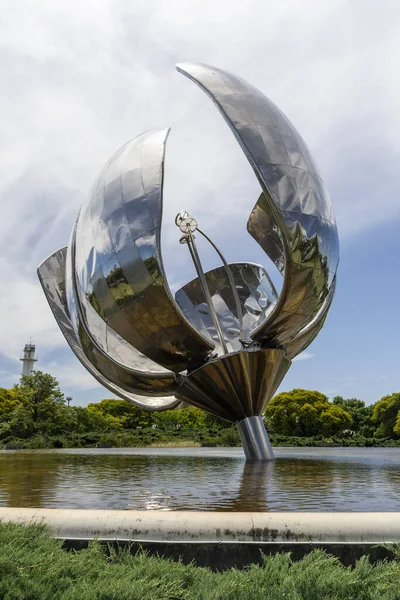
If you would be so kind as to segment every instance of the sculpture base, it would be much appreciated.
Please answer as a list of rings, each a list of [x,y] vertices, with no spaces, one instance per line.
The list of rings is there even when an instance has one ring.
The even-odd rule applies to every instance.
[[[275,393],[291,364],[284,351],[277,348],[264,348],[256,351],[243,350],[219,357],[208,362],[190,373],[183,379],[175,393],[176,398],[231,422],[236,423],[254,415],[262,415],[268,403]]]
[[[247,461],[269,461],[274,460],[274,455],[263,420],[261,416],[251,416],[242,420],[237,423],[238,430]]]

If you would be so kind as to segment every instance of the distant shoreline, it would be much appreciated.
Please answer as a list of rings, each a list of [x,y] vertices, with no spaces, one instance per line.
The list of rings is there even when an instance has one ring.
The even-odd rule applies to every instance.
[[[139,436],[131,431],[111,433],[106,436],[99,434],[88,436],[75,437],[59,436],[55,437],[39,436],[24,440],[16,439],[0,446],[4,450],[22,450],[76,448],[202,448],[241,447],[240,441],[235,439],[235,436],[207,435],[200,431],[192,439],[183,432],[180,439],[173,435],[174,439],[168,439],[168,435],[163,432],[156,439],[152,430],[147,433],[152,439],[146,439],[147,435],[145,428]],[[352,448],[356,447],[363,448],[389,448],[400,447],[400,441],[387,438],[380,439],[376,438],[356,439],[348,438],[320,439],[283,436],[276,436],[272,434],[270,438],[272,446],[276,448],[282,447],[297,448],[301,447],[308,448]]]

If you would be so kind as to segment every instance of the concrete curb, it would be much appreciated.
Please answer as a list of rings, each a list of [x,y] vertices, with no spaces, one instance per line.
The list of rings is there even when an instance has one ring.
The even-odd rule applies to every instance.
[[[164,543],[191,543],[258,544],[262,543],[275,544],[375,544],[387,542],[400,542],[400,512],[368,512],[363,513],[335,512],[275,512],[263,513],[249,512],[161,511],[53,509],[13,508],[0,508],[0,521],[23,524],[36,523],[46,523],[55,537],[67,540],[76,540],[87,541],[95,538],[106,541],[156,542]]]

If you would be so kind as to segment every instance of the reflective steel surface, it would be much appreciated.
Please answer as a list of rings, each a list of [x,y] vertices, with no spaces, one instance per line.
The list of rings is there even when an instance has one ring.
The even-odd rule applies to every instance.
[[[217,313],[215,308],[204,272],[201,263],[200,259],[194,239],[194,236],[190,233],[188,237],[187,243],[198,277],[199,281],[209,314],[212,320],[222,354],[224,355],[228,353],[228,349],[224,337]]]
[[[82,209],[77,225],[74,243],[76,249],[72,267],[75,280],[77,301],[82,308],[87,328],[103,347],[109,352],[107,335],[110,328],[143,354],[160,365],[177,372],[184,370],[190,361],[201,362],[214,346],[194,329],[181,313],[170,292],[163,267],[160,242],[162,210],[164,150],[169,129],[148,131],[130,141],[117,151],[104,167],[95,184],[89,201]]]
[[[106,509],[134,509],[244,511],[400,511],[400,448],[275,448],[276,462],[246,463],[241,448],[190,448],[156,449],[138,449],[99,449],[47,451],[0,451],[0,505],[16,507]]]
[[[185,63],[177,66],[178,71],[190,78],[206,92],[215,104],[234,134],[252,167],[264,191],[251,211],[247,227],[249,232],[273,261],[284,277],[282,291],[277,304],[265,311],[252,335],[254,339],[282,345],[296,338],[316,317],[328,298],[332,299],[330,291],[333,286],[339,259],[339,245],[335,219],[327,190],[307,147],[299,134],[284,114],[266,97],[258,90],[239,77],[207,65]]]
[[[274,455],[263,421],[263,417],[259,416],[252,416],[236,423],[244,451],[247,460],[252,461],[266,461],[274,459]]]
[[[123,366],[105,359],[81,329],[81,336],[85,343],[83,347],[72,326],[67,307],[65,289],[65,276],[66,248],[56,252],[43,262],[38,269],[39,278],[53,314],[66,340],[78,359],[89,372],[103,385],[113,393],[145,409],[162,410],[175,408],[180,403],[172,396],[163,397],[162,394],[172,394],[176,386],[174,379],[166,376],[162,379],[149,378],[146,374],[136,373],[123,369]],[[149,393],[150,387],[157,396],[153,398],[145,398],[131,392],[130,390],[145,390]]]
[[[277,300],[277,292],[268,274],[262,266],[250,263],[230,263],[229,267],[233,277],[243,315],[244,337],[248,338],[250,332],[255,326],[263,312]],[[235,300],[225,267],[221,266],[205,273],[213,304],[216,310],[226,343],[230,352],[241,350],[240,337],[240,328]],[[189,321],[205,336],[210,337],[219,351],[218,340],[198,278],[196,278],[183,286],[175,295],[176,300]]]
[[[219,256],[223,264],[230,286],[231,290],[234,300],[235,308],[238,321],[239,329],[240,340],[243,346],[243,342],[249,340],[249,338],[244,330],[243,313],[240,300],[238,291],[236,287],[236,283],[231,269],[228,263],[220,250],[216,245],[202,230],[198,229],[198,231],[212,246],[215,250]]]
[[[55,253],[39,267],[39,277],[55,317],[74,352],[90,372],[109,389],[141,407],[158,410],[180,406],[176,398],[234,422],[262,414],[290,365],[292,359],[309,345],[323,326],[333,298],[339,257],[338,234],[329,195],[304,141],[283,113],[257,89],[237,76],[207,65],[185,63],[177,66],[178,70],[199,85],[213,101],[229,126],[253,169],[262,189],[259,199],[249,203],[247,229],[282,274],[283,284],[279,296],[263,266],[247,263],[228,264],[216,244],[197,227],[197,222],[184,211],[178,214],[176,223],[186,237],[199,277],[184,285],[173,298],[170,291],[163,266],[161,247],[165,145],[169,132],[168,128],[147,131],[122,146],[103,167],[87,203],[83,206],[73,229],[68,248]],[[223,265],[204,274],[192,232],[204,235],[218,253]],[[267,434],[260,431],[247,439],[247,445],[253,440],[254,452]]]
[[[257,351],[242,351],[225,356],[209,362],[184,378],[175,393],[176,397],[183,401],[203,409],[229,421],[237,422],[254,415],[262,415],[268,402],[274,394],[291,364],[284,351],[274,348]]]

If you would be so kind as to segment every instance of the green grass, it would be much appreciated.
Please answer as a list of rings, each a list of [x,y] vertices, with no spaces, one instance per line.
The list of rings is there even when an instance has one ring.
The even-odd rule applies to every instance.
[[[209,600],[322,600],[400,600],[400,562],[397,556],[393,561],[380,562],[373,566],[364,556],[353,568],[345,567],[336,559],[319,550],[314,551],[298,562],[293,562],[288,553],[265,558],[262,566],[253,565],[244,570],[229,570],[218,574],[207,569],[140,554],[133,556],[126,550],[112,551],[107,555],[96,542],[87,549],[77,552],[68,552],[62,549],[62,542],[52,539],[43,526],[24,527],[13,524],[1,524],[0,529],[0,599],[11,600]]]

